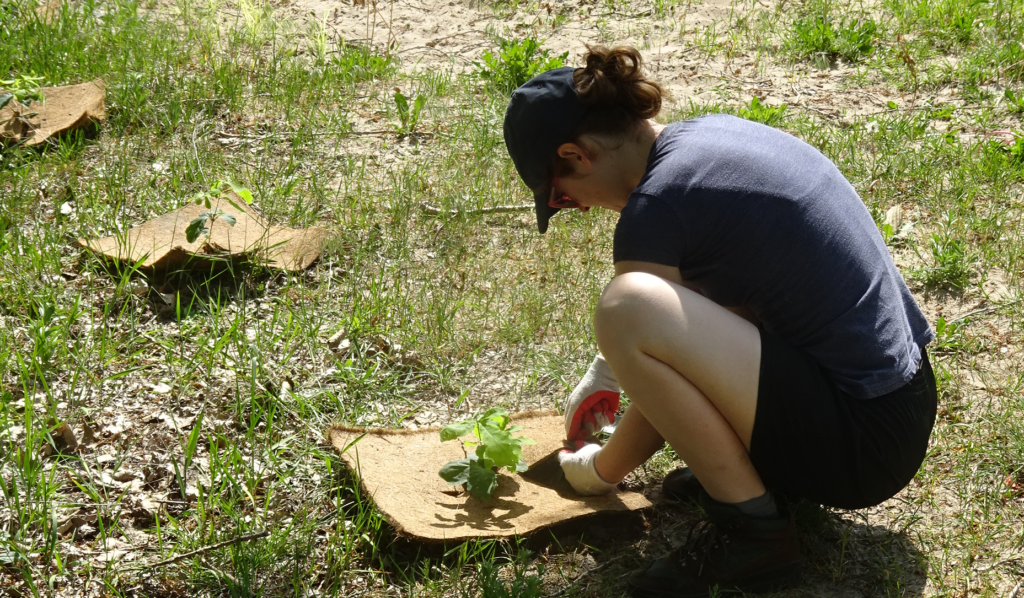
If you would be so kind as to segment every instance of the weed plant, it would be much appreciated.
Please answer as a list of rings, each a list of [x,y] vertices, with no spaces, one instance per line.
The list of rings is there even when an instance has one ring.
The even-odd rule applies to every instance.
[[[785,115],[786,106],[782,105],[773,107],[764,105],[761,103],[760,99],[754,96],[746,107],[741,107],[738,112],[738,115],[746,119],[761,123],[770,126],[777,126],[781,124]]]
[[[859,20],[842,18],[837,20],[826,16],[818,15],[795,21],[794,25],[795,35],[793,49],[798,56],[810,58],[818,68],[827,68],[831,62],[840,57],[849,62],[855,62],[864,57],[868,56],[874,51],[877,26],[873,19]]]
[[[496,36],[498,47],[496,51],[485,50],[477,69],[479,76],[486,80],[498,90],[509,95],[513,90],[522,85],[539,73],[563,66],[568,54],[552,56],[549,50],[539,48],[542,42],[531,36],[527,36],[521,39]]]

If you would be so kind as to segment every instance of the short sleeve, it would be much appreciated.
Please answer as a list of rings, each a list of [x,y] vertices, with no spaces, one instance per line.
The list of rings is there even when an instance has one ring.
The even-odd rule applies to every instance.
[[[676,267],[680,265],[684,254],[683,245],[683,230],[682,223],[677,213],[663,200],[653,196],[633,193],[620,214],[613,238],[613,261],[641,261]]]

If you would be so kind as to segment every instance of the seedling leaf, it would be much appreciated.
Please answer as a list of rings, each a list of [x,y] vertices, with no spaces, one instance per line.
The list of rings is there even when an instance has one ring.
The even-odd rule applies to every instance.
[[[469,480],[470,462],[470,458],[465,458],[449,462],[439,470],[440,477],[452,485],[466,484]]]
[[[253,196],[250,190],[240,185],[229,179],[224,181],[232,190],[248,204],[250,205],[254,202]]]
[[[193,243],[202,235],[207,234],[209,229],[207,225],[209,214],[204,212],[203,214],[191,221],[191,222],[186,229],[186,238],[189,243]]]
[[[503,430],[493,429],[488,426],[481,426],[481,441],[485,449],[485,457],[491,460],[499,467],[514,468],[521,458],[522,450],[512,435]]]
[[[467,491],[472,495],[482,500],[489,499],[497,485],[497,475],[492,469],[483,467],[478,460],[473,460],[469,462],[468,480],[465,485]]]
[[[410,124],[412,128],[418,123],[419,117],[426,103],[426,96],[421,94],[417,94],[410,116]]]
[[[440,440],[443,442],[459,438],[472,432],[476,424],[473,420],[468,420],[448,425],[440,431]]]
[[[409,118],[409,107],[407,99],[401,92],[396,91],[394,97],[396,106],[403,129],[404,129],[408,126]]]

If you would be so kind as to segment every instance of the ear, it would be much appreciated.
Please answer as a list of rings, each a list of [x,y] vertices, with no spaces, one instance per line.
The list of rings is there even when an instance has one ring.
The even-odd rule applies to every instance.
[[[558,147],[557,153],[559,157],[568,160],[572,165],[574,173],[581,174],[589,173],[593,168],[593,161],[594,155],[579,144],[569,142]]]

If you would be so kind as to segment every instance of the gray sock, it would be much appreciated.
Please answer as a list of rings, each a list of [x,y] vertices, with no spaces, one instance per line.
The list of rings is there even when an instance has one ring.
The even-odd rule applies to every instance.
[[[779,516],[778,508],[770,492],[766,492],[762,495],[739,503],[735,503],[731,505],[736,508],[743,514],[750,517],[759,518],[774,518]]]

